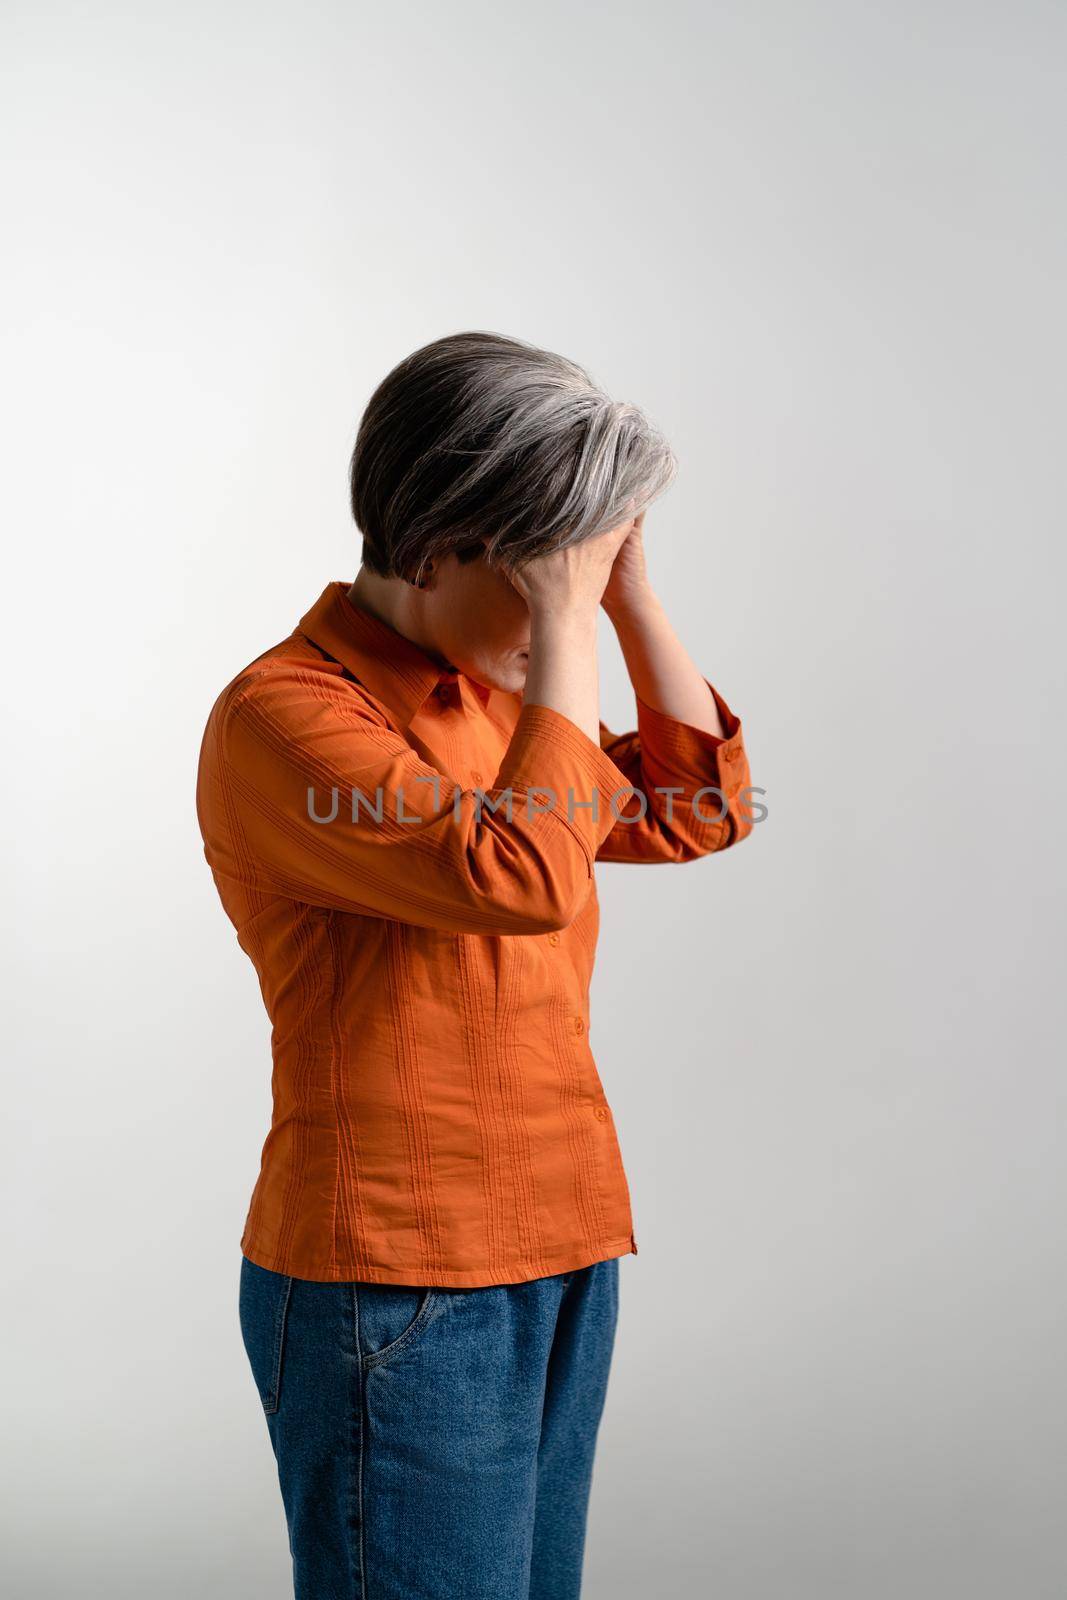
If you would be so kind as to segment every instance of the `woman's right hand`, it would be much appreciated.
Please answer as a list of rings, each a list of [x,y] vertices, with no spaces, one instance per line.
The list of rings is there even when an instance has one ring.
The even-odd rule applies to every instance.
[[[535,557],[508,574],[513,585],[525,599],[532,614],[561,611],[596,614],[612,571],[616,555],[633,528],[634,517],[630,517],[616,527],[572,545]]]

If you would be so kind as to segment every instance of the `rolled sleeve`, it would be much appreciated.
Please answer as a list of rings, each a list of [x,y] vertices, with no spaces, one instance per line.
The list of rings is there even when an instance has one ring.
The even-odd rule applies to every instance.
[[[725,738],[686,723],[654,707],[637,695],[637,730],[616,736],[601,724],[601,746],[626,775],[637,794],[601,846],[598,860],[643,862],[691,860],[728,847],[750,833],[753,819],[744,801],[750,785],[750,772],[741,722],[714,685],[704,679],[720,714]]]
[[[543,790],[546,803],[551,798],[551,809],[545,812],[571,831],[585,852],[591,867],[603,842],[615,825],[616,816],[611,803],[624,801],[631,791],[628,778],[601,746],[590,739],[579,726],[553,708],[529,702],[522,707],[496,781],[496,787],[524,794]]]
[[[326,908],[368,913],[450,932],[529,934],[566,926],[577,916],[589,893],[597,849],[615,821],[607,797],[628,782],[609,757],[569,719],[542,706],[523,707],[494,785],[488,790],[461,789],[412,750],[400,735],[358,705],[347,685],[281,666],[251,673],[216,709],[207,733],[200,803],[210,863],[221,872],[244,877],[258,889]],[[376,804],[379,816],[354,807],[355,792]],[[549,808],[527,790],[543,786],[555,797]]]

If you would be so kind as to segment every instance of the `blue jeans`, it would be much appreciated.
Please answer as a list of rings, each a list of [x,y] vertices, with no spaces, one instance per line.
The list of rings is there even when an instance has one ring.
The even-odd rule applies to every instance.
[[[618,1310],[618,1259],[518,1284],[459,1290],[308,1281],[266,1270],[242,1256],[239,1305],[241,1330],[273,1445],[289,1533],[296,1600],[573,1600],[579,1596],[587,1510],[597,1432],[604,1403]]]

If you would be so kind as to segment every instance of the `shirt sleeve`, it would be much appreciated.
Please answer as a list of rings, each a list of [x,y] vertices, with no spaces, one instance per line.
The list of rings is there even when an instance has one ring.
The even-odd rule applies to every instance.
[[[618,819],[598,848],[597,860],[612,862],[653,863],[689,861],[723,849],[746,837],[753,827],[749,766],[740,722],[711,683],[705,680],[719,711],[726,737],[720,738],[655,709],[636,694],[638,727],[635,731],[616,735],[600,722],[600,746],[624,774],[632,792],[626,803],[616,802]]]
[[[380,712],[346,681],[287,666],[250,672],[216,703],[205,734],[198,781],[198,811],[211,870],[236,875],[255,889],[327,908],[376,915],[444,931],[498,934],[532,934],[565,927],[577,916],[589,893],[597,850],[615,822],[608,797],[627,788],[627,780],[605,751],[564,715],[548,707],[524,703],[493,786],[483,791],[465,790],[421,758]]]

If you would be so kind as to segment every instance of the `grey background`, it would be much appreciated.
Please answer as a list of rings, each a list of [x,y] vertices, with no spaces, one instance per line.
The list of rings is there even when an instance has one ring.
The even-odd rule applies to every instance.
[[[1067,1593],[1062,990],[1064,202],[1064,10],[1052,4],[729,4],[58,5],[7,3],[3,12],[5,578],[8,913],[5,922],[4,1290],[4,1584],[9,1595],[282,1600],[290,1591],[282,1504],[236,1321],[238,1241],[269,1115],[269,1034],[253,973],[215,899],[192,809],[196,756],[210,702],[234,670],[289,631],[327,581],[354,575],[358,549],[344,504],[346,459],[361,408],[383,373],[418,343],[469,326],[512,332],[576,356],[617,396],[643,404],[676,444],[682,475],[646,519],[653,578],[692,654],[741,715],[770,816],[737,851],[675,871],[605,868],[592,1041],[621,1132],[641,1253],[621,1262],[622,1315],[590,1518],[586,1592],[591,1597],[716,1595],[717,1600],[1049,1600]],[[612,728],[632,726],[632,700],[609,632],[604,631],[602,711]]]

